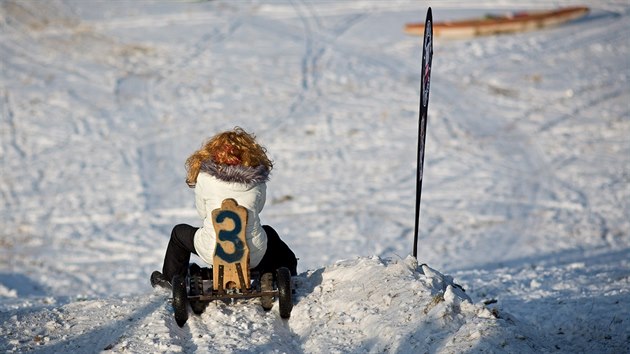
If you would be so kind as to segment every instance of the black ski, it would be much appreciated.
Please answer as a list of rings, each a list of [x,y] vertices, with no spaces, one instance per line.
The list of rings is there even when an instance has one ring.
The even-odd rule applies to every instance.
[[[433,51],[432,20],[432,12],[429,6],[426,17],[423,43],[422,66],[422,71],[420,89],[419,122],[417,165],[416,196],[415,221],[413,255],[417,260],[418,231],[419,227],[420,206],[423,175],[423,169],[425,149],[425,144],[427,121],[427,114],[429,97],[431,68]]]

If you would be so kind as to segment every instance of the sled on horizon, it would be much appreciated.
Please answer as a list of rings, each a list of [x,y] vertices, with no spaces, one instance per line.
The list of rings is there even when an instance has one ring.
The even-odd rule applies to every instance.
[[[516,12],[504,15],[487,15],[482,18],[437,22],[433,23],[433,32],[434,36],[450,39],[463,39],[481,36],[516,33],[530,31],[559,25],[585,16],[589,11],[589,7],[578,6],[573,7],[565,7],[551,10],[531,11],[524,11]],[[410,23],[405,25],[404,32],[410,35],[417,35],[422,36],[424,32],[424,23]]]
[[[182,328],[188,319],[188,304],[196,315],[202,314],[209,302],[217,300],[231,302],[237,299],[260,298],[263,309],[267,311],[272,309],[275,297],[278,299],[280,316],[285,319],[289,318],[293,307],[291,277],[289,269],[282,267],[273,272],[262,273],[251,271],[249,265],[249,249],[246,241],[247,209],[241,206],[233,198],[223,200],[221,208],[213,210],[212,219],[217,238],[212,268],[202,268],[193,263],[189,266],[188,276],[175,276],[172,283],[173,297],[172,301],[176,322]]]

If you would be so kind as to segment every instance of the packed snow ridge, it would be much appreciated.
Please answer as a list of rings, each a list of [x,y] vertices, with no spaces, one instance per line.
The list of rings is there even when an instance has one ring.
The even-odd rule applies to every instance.
[[[520,351],[534,347],[529,338],[516,332],[509,318],[478,304],[473,304],[463,289],[446,276],[424,264],[419,265],[412,256],[405,259],[383,259],[376,256],[338,262],[331,266],[303,273],[293,279],[296,291],[294,295],[295,307],[289,320],[280,320],[276,306],[269,312],[264,312],[256,299],[241,301],[231,304],[212,302],[201,316],[192,316],[181,330],[175,323],[169,301],[170,294],[160,289],[150,294],[128,298],[77,301],[57,307],[48,305],[38,311],[17,311],[2,324],[0,335],[7,339],[0,342],[0,351],[13,352],[39,349],[48,352],[92,352],[103,350],[118,352],[186,352],[198,350],[216,352],[272,352],[339,353],[362,352],[429,353],[435,352],[458,353],[463,350],[481,350],[493,348]]]

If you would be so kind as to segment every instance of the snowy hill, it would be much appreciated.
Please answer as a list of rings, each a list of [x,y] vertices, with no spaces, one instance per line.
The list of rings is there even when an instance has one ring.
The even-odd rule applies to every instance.
[[[379,352],[404,353],[517,352],[630,353],[630,291],[630,6],[627,1],[426,1],[142,1],[90,2],[78,0],[32,1],[0,0],[0,351],[53,353],[58,352]],[[176,327],[166,293],[150,289],[148,275],[160,267],[171,228],[178,223],[199,224],[191,190],[185,186],[184,159],[210,135],[238,125],[255,132],[275,162],[262,221],[275,227],[300,258],[292,319],[281,321],[275,310],[265,314],[254,300],[231,306],[215,303],[200,317],[192,317],[184,328]],[[435,21],[526,9],[541,9],[573,5],[589,5],[590,15],[559,27],[515,35],[435,42],[421,218],[419,264],[407,257],[412,245],[420,49],[419,38],[403,35],[404,23],[421,21],[431,5]]]
[[[332,266],[311,271],[295,278],[297,289],[295,297],[296,304],[290,320],[281,320],[276,307],[266,314],[256,300],[243,301],[235,305],[227,305],[221,302],[211,304],[201,316],[193,316],[182,330],[174,322],[167,292],[160,291],[142,296],[119,299],[87,300],[36,311],[17,311],[6,321],[3,331],[8,340],[3,349],[9,352],[42,348],[49,352],[75,352],[107,350],[118,352],[285,352],[338,353],[361,352],[398,352],[407,353],[430,352],[460,353],[467,350],[482,351],[502,350],[516,352],[537,350],[533,340],[520,333],[510,318],[503,318],[480,305],[473,305],[468,297],[451,279],[424,265],[419,267],[412,257],[395,262],[372,257],[340,262]]]

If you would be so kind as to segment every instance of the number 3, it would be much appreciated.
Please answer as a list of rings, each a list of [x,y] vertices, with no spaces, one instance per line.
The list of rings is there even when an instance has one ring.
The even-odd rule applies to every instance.
[[[221,229],[218,234],[218,240],[232,243],[234,246],[234,253],[227,253],[220,242],[217,242],[215,254],[224,261],[230,263],[234,263],[240,260],[244,254],[244,244],[238,236],[242,229],[242,224],[241,219],[238,214],[230,210],[222,210],[216,215],[215,224],[222,224],[226,218],[232,220],[234,224],[234,228],[230,230]]]

